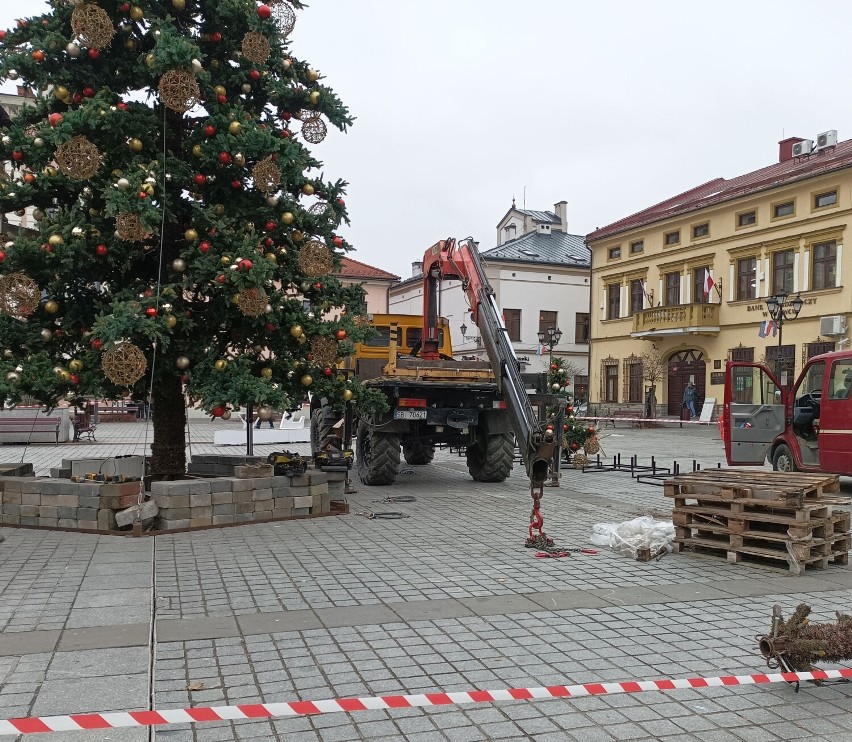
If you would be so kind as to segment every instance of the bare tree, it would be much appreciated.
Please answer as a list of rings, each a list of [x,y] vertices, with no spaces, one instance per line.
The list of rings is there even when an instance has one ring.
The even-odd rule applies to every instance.
[[[667,376],[668,366],[661,352],[654,349],[643,352],[640,356],[642,364],[642,370],[643,380],[649,382],[650,386],[645,395],[645,408],[644,413],[647,418],[656,418],[657,412],[657,406],[656,387],[657,383]]]

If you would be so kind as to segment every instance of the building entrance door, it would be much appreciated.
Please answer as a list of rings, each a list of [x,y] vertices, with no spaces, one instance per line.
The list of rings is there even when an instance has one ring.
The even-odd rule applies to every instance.
[[[696,405],[696,411],[700,413],[705,395],[705,365],[702,352],[694,349],[677,352],[669,359],[668,370],[668,383],[667,414],[681,417],[684,390],[690,380],[694,381],[697,388]]]

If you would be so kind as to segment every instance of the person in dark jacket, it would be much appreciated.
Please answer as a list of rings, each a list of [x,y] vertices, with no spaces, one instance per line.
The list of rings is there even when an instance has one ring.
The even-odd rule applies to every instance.
[[[689,415],[688,419],[693,419],[696,415],[696,402],[697,390],[693,381],[689,381],[687,386],[684,391],[683,398],[683,407],[688,411]]]

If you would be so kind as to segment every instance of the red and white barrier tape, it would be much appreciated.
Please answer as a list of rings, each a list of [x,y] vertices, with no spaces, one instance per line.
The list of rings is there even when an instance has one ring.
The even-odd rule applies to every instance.
[[[852,678],[852,668],[846,669],[804,672],[744,675],[595,683],[541,687],[368,697],[258,704],[141,711],[93,713],[59,716],[36,717],[0,720],[0,736],[65,731],[94,730],[124,727],[143,727],[175,724],[301,716],[337,712],[351,713],[361,711],[520,700],[584,697],[597,695],[767,684],[772,683]]]

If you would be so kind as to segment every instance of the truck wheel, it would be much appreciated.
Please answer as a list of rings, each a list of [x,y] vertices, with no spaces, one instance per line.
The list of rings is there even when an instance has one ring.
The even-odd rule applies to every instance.
[[[313,413],[311,417],[311,451],[313,456],[321,451],[325,450],[329,443],[335,442],[336,438],[332,431],[332,426],[330,420],[324,416],[324,412],[322,408],[318,408]]]
[[[791,452],[788,446],[784,444],[781,444],[775,449],[772,460],[773,468],[775,471],[790,472],[796,472],[796,467]]]
[[[427,465],[431,463],[434,457],[435,452],[435,448],[434,444],[425,444],[418,441],[412,442],[403,442],[403,454],[406,462],[411,465]]]
[[[503,482],[508,476],[513,466],[514,452],[514,443],[512,435],[503,433],[485,436],[476,443],[467,447],[466,452],[467,463],[470,474],[475,481],[488,482]]]
[[[367,485],[390,485],[395,481],[400,465],[400,442],[398,434],[377,432],[362,420],[358,426],[356,441],[357,470],[361,481]]]

